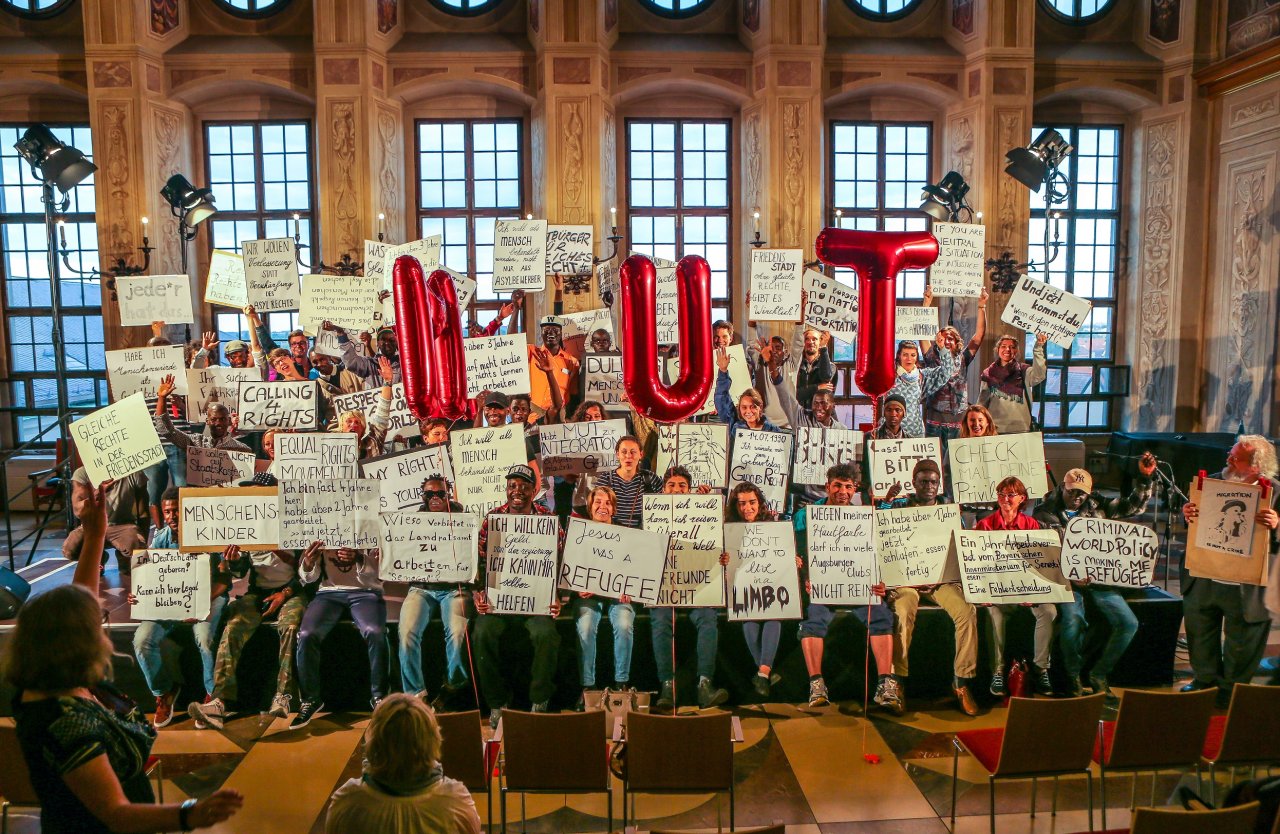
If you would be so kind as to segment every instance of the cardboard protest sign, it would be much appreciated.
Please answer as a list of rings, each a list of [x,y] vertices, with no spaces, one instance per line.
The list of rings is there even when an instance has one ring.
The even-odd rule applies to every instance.
[[[468,391],[467,397],[473,398],[485,391],[507,393],[507,395],[530,392],[530,371],[527,342],[524,334],[513,334],[468,338],[463,340]]]
[[[545,274],[588,275],[592,272],[594,250],[593,245],[593,227],[589,225],[549,225],[546,230]]]
[[[733,621],[801,619],[800,587],[795,561],[795,542],[791,522],[761,522],[757,523],[729,523],[724,525],[725,549],[729,556],[726,572],[726,584],[729,590],[728,620]]]
[[[897,306],[895,322],[895,343],[903,340],[933,342],[939,331],[939,312],[937,307]]]
[[[666,472],[671,466],[680,465],[686,467],[694,478],[693,489],[705,483],[713,488],[726,488],[727,481],[728,426],[723,424],[699,424],[682,423],[674,425],[659,424],[660,436],[655,471]]]
[[[482,514],[506,502],[506,474],[512,466],[527,463],[523,426],[511,424],[494,428],[486,427],[457,431],[451,433],[452,449],[452,460],[456,477],[455,489],[459,502],[469,510]]]
[[[1074,596],[1061,570],[1059,537],[1056,531],[1046,530],[982,532],[961,530],[955,536],[965,600],[972,604],[1005,604],[1074,602]]]
[[[379,286],[366,277],[320,274],[307,274],[302,282],[299,322],[306,332],[313,335],[320,331],[325,320],[336,326],[355,333],[369,328],[380,305],[378,299]]]
[[[657,604],[661,607],[725,607],[724,571],[718,560],[724,549],[723,512],[724,497],[718,494],[702,495],[691,493],[676,495],[643,495],[643,528],[671,537],[667,552],[666,570]]]
[[[1223,481],[1211,478],[1196,478],[1187,494],[1200,511],[1197,517],[1189,521],[1185,562],[1191,576],[1245,584],[1265,586],[1269,583],[1269,557],[1270,531],[1263,525],[1255,523],[1256,510],[1274,503],[1276,497],[1268,491],[1265,496],[1262,485]],[[1239,523],[1240,516],[1239,503],[1245,504],[1244,524]]]
[[[170,549],[134,550],[131,561],[130,590],[138,602],[130,607],[130,616],[137,621],[203,619],[210,613],[212,574],[209,555],[204,553],[186,553]]]
[[[934,221],[932,231],[939,243],[939,257],[929,269],[929,281],[934,296],[979,297],[984,284],[985,270],[985,227],[979,223],[962,224]]]
[[[477,571],[479,519],[472,513],[433,513],[394,512],[382,514],[381,560],[378,574],[383,581],[468,583],[474,580]]]
[[[241,246],[248,301],[259,314],[275,311],[291,311],[300,309],[300,295],[298,266],[293,237],[241,241]]]
[[[927,438],[875,439],[869,440],[869,459],[872,496],[884,497],[894,484],[900,484],[904,493],[913,492],[911,479],[913,469],[918,461],[926,459],[933,460],[942,472],[941,439],[934,437]]]
[[[742,393],[753,386],[752,375],[747,361],[744,344],[731,344],[725,349],[729,359],[730,397],[735,407]],[[717,413],[714,400],[715,388],[714,380],[705,402],[695,415],[707,415]],[[669,384],[678,379],[680,369],[680,361],[678,357],[667,360],[666,365]],[[718,380],[718,364],[716,378]]]
[[[1062,550],[1062,569],[1066,579],[1072,581],[1089,581],[1100,585],[1135,588],[1142,588],[1152,583],[1155,565],[1159,555],[1159,540],[1155,531],[1147,526],[1124,521],[1101,518],[1074,517],[1068,524],[1065,531]]]
[[[261,382],[261,369],[255,367],[233,368],[229,366],[218,365],[204,368],[188,368],[185,373],[187,384],[187,412],[188,420],[194,423],[202,422],[209,402],[218,402],[233,411],[238,411],[239,386],[241,382]]]
[[[806,570],[811,589],[810,598],[812,602],[828,605],[868,605],[880,602],[880,597],[872,594],[871,589],[878,581],[878,566],[875,535],[874,508],[864,506],[834,506],[823,504],[811,504],[805,508],[807,537]]]
[[[197,487],[233,486],[243,481],[252,480],[255,474],[256,457],[252,452],[223,449],[193,447],[187,449],[186,477],[187,485]]]
[[[1029,333],[1044,333],[1049,340],[1064,348],[1070,347],[1078,331],[1088,317],[1092,306],[1091,302],[1037,279],[1023,276],[1010,297],[1001,315],[1002,321]]]
[[[792,438],[789,433],[757,431],[740,428],[735,437],[730,465],[729,478],[730,488],[744,482],[755,484],[764,494],[772,511],[779,513],[785,511],[787,496],[787,479],[790,466]]]
[[[324,542],[326,549],[347,548],[365,549],[378,547],[381,530],[379,517],[380,487],[377,481],[366,479],[336,479],[332,480],[281,480],[279,492],[280,512],[279,531],[281,549],[304,549],[315,541]]]
[[[121,349],[105,351],[106,368],[113,401],[119,401],[135,393],[142,393],[145,397],[152,398],[156,396],[162,379],[166,376],[175,376],[174,395],[184,396],[188,393],[184,349],[181,345]]]
[[[204,298],[205,303],[229,307],[240,310],[249,304],[245,271],[242,256],[234,252],[216,249],[211,253],[209,269],[206,280]]]
[[[933,585],[960,579],[953,543],[953,535],[962,529],[959,507],[955,504],[937,504],[933,506],[911,506],[875,511],[878,562],[881,580],[889,587]]]
[[[274,435],[274,456],[271,470],[278,480],[312,480],[353,479],[358,477],[359,457],[359,437],[354,433],[332,432],[281,432]]]
[[[801,293],[804,268],[803,250],[797,249],[770,249],[760,248],[751,250],[749,318],[762,321],[783,321],[798,322],[801,317]]]
[[[625,400],[625,390],[623,378],[623,361],[620,353],[597,354],[587,353],[582,361],[583,399],[601,402],[609,412],[627,413],[628,406]]]
[[[547,220],[500,220],[495,223],[493,259],[492,288],[494,293],[511,292],[518,289],[540,291],[545,288],[547,241]]]
[[[261,551],[279,549],[279,492],[277,487],[215,488],[188,488],[180,489],[180,514],[179,535],[180,549],[184,552],[221,552],[228,544],[236,544],[243,551]]]
[[[137,393],[99,409],[70,424],[69,431],[91,482],[95,487],[104,480],[121,478],[165,460],[166,456],[142,395]]]
[[[516,515],[494,514],[487,517],[488,531],[487,535],[485,595],[494,614],[549,615],[556,593],[558,553],[559,519],[553,514],[538,514]]]
[[[616,269],[612,265],[613,261],[608,261],[596,266],[595,270],[597,286],[597,290],[602,297],[608,292],[616,296],[619,280]]]
[[[827,471],[830,467],[845,463],[857,465],[861,463],[863,444],[863,434],[859,431],[837,428],[809,427],[794,427],[796,451],[792,469],[792,483],[807,485],[825,485]]]
[[[992,503],[996,502],[995,487],[1002,479],[1012,476],[1019,478],[1027,489],[1029,498],[1041,498],[1048,490],[1043,441],[1043,434],[1037,432],[995,436],[951,439],[948,443],[950,478],[955,500],[959,503]]]
[[[191,298],[189,276],[185,275],[121,276],[115,278],[121,326],[148,326],[155,321],[162,321],[168,324],[187,324],[195,322]]]
[[[341,360],[344,356],[341,343],[338,338],[338,333],[334,330],[327,330],[321,327],[316,332],[312,348],[315,353]],[[356,345],[361,346],[360,340],[353,340]]]
[[[429,476],[442,476],[448,484],[453,485],[453,474],[448,445],[441,443],[366,459],[360,462],[360,477],[379,481],[381,489],[380,509],[384,513],[396,510],[418,508],[422,503],[421,485]]]
[[[541,426],[538,435],[541,452],[541,466],[544,475],[560,476],[567,474],[593,473],[616,468],[618,462],[615,453],[616,442],[627,434],[626,421],[620,418],[610,420],[552,424]]]
[[[669,536],[652,530],[636,529],[574,517],[570,519],[559,579],[559,588],[615,599],[625,596],[638,603],[651,606],[656,604],[664,575]]]
[[[311,380],[304,381],[242,382],[239,388],[239,431],[257,431],[275,428],[279,429],[318,428],[316,381]]]
[[[394,246],[388,242],[365,239],[364,244],[363,277],[371,284],[374,290],[390,289],[390,283],[392,276],[386,271],[390,269],[391,264],[387,262],[387,255]]]
[[[560,314],[558,317],[562,323],[562,337],[566,340],[576,337],[583,337],[589,342],[592,333],[598,329],[605,329],[613,340],[614,330],[610,308],[599,308],[580,312]]]
[[[392,398],[388,417],[389,421],[386,436],[387,441],[419,436],[420,430],[417,420],[408,408],[402,381],[392,385]],[[347,411],[358,411],[363,413],[368,421],[372,419],[378,408],[378,404],[381,397],[382,388],[371,388],[349,394],[333,396],[334,413],[340,415]]]
[[[659,345],[668,345],[677,344],[679,340],[679,308],[674,262],[659,258],[653,258],[656,274],[655,288],[656,336]]]
[[[814,270],[806,270],[803,275],[803,287],[807,296],[804,321],[806,326],[828,331],[836,338],[846,342],[852,342],[856,339],[859,297],[856,288],[842,283]]]
[[[390,292],[393,288],[394,264],[399,257],[407,255],[416,259],[421,266],[424,279],[439,267],[442,235],[434,235],[424,238],[386,248],[382,259],[381,270],[382,283],[379,288]],[[460,297],[459,302],[460,309],[466,308]],[[365,277],[369,277],[367,269]]]

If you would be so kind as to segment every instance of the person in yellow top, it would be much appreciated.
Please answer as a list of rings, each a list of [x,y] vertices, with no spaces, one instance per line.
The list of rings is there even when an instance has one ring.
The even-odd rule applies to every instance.
[[[553,375],[559,385],[566,408],[578,395],[580,361],[564,350],[562,324],[561,320],[554,316],[546,316],[540,321],[542,345],[549,357]],[[535,352],[539,349],[531,345],[528,349],[528,356],[531,369],[531,401],[533,408],[532,420],[540,419],[543,414],[553,406],[548,376],[535,361]]]

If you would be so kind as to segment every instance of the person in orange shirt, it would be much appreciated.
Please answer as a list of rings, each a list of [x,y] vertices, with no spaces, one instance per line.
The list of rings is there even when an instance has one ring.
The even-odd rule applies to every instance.
[[[546,316],[541,323],[541,335],[543,348],[549,356],[554,376],[561,390],[566,412],[571,411],[578,392],[580,362],[564,349],[562,323],[556,316]],[[553,406],[548,376],[535,361],[535,353],[540,349],[529,345],[528,354],[531,371],[531,401],[534,408],[534,416],[530,419],[537,419]]]

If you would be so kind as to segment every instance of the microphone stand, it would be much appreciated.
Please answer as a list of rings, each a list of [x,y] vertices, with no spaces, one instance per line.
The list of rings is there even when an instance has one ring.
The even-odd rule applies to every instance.
[[[1165,566],[1164,589],[1168,592],[1171,569],[1171,563],[1175,502],[1175,496],[1177,500],[1177,509],[1190,500],[1178,486],[1172,476],[1172,466],[1168,462],[1158,461],[1154,474],[1163,487],[1165,508],[1165,534],[1164,548]],[[1159,526],[1159,518],[1157,513],[1155,525]],[[1169,472],[1162,471],[1161,466],[1168,468]]]

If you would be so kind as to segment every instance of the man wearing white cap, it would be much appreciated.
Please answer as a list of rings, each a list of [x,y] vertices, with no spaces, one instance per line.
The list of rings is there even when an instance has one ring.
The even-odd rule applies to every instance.
[[[574,404],[570,402],[578,394],[580,362],[563,348],[563,321],[555,316],[545,316],[540,323],[542,347],[529,346],[528,353],[530,368],[531,400],[535,416],[540,416],[553,407],[548,375],[535,360],[535,354],[542,352],[544,361],[549,360],[551,372],[561,390],[565,413],[569,413]]]

